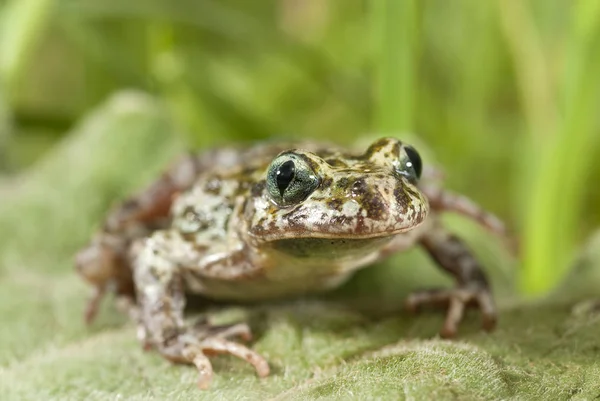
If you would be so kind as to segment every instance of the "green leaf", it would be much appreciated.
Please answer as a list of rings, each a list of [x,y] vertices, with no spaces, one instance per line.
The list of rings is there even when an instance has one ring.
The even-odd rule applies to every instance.
[[[434,284],[450,285],[418,251],[396,258],[386,265],[363,270],[343,289],[327,297],[312,297],[268,304],[207,309],[212,319],[220,323],[244,320],[251,324],[257,341],[252,346],[269,360],[273,375],[259,380],[247,363],[231,357],[211,357],[216,375],[210,390],[202,392],[195,387],[197,373],[193,367],[172,365],[153,352],[144,352],[135,337],[135,327],[116,311],[111,299],[104,304],[97,323],[86,328],[82,316],[88,289],[72,269],[72,254],[87,241],[109,205],[152,179],[182,147],[162,103],[147,95],[129,92],[118,94],[78,124],[69,136],[31,170],[0,188],[0,317],[0,393],[4,399],[32,400],[181,399],[430,399],[443,400],[466,399],[592,399],[600,394],[600,373],[598,343],[600,316],[591,309],[570,311],[566,303],[556,304],[515,305],[513,298],[499,298],[502,306],[498,330],[490,334],[481,331],[478,313],[468,313],[455,342],[436,338],[444,316],[433,311],[414,316],[402,311],[402,300],[412,288]],[[483,252],[483,236],[472,230],[478,252],[489,267],[498,254]],[[191,309],[192,318],[202,311]]]

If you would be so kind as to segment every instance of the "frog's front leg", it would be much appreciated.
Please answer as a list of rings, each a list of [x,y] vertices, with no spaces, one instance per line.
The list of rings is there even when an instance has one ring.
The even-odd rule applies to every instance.
[[[101,300],[109,288],[113,288],[122,302],[129,302],[133,296],[133,286],[131,276],[131,269],[128,251],[132,243],[167,224],[169,211],[175,195],[191,186],[201,169],[199,156],[189,154],[175,162],[159,179],[140,192],[118,205],[110,211],[99,233],[97,233],[90,244],[77,253],[75,260],[76,268],[81,276],[94,286],[94,292],[85,309],[85,320],[89,324],[96,315]]]
[[[187,248],[179,242],[173,244],[174,239],[167,232],[159,231],[144,242],[134,260],[134,280],[137,297],[137,319],[140,326],[141,339],[147,348],[154,348],[164,357],[176,363],[190,363],[196,365],[199,372],[198,386],[203,389],[209,387],[213,374],[212,367],[207,357],[212,354],[227,353],[245,360],[253,365],[258,375],[262,377],[269,375],[269,366],[264,358],[245,346],[228,340],[231,337],[250,338],[250,330],[243,324],[224,326],[211,326],[205,321],[192,326],[186,325],[183,318],[185,300],[182,270],[185,266],[181,263],[192,263],[195,251],[191,247]],[[173,249],[179,249],[178,254],[174,255],[169,252]]]
[[[450,289],[435,289],[419,291],[411,294],[407,300],[407,307],[411,310],[417,310],[419,306],[427,304],[443,305],[448,307],[446,319],[440,334],[444,338],[452,337],[456,334],[458,325],[462,319],[465,307],[471,305],[475,305],[480,309],[483,316],[483,328],[488,331],[494,329],[497,319],[497,314],[492,294],[486,276],[479,263],[463,241],[437,224],[420,239],[420,243],[438,265],[453,276],[457,282],[457,287]]]

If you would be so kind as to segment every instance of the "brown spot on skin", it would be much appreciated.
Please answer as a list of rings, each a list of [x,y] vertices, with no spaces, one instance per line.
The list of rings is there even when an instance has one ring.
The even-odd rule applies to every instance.
[[[340,178],[335,184],[335,185],[340,191],[344,191],[348,190],[350,185],[350,181],[348,178],[344,177],[342,178]]]
[[[387,159],[391,159],[398,156],[400,153],[400,148],[403,144],[398,140],[391,138],[381,138],[381,139],[372,144],[362,156],[360,156],[360,159],[365,160],[371,159],[374,155],[382,151],[386,148],[393,146],[392,150],[387,150],[383,156]]]
[[[285,218],[287,225],[289,229],[298,230],[303,230],[306,228],[304,222],[305,220],[306,222],[306,215],[300,215],[296,216],[287,215]]]
[[[201,245],[196,243],[193,244],[193,249],[198,252],[201,253],[202,253],[206,252],[209,248],[209,247],[205,245]]]
[[[394,198],[395,196],[397,202],[402,206],[402,208],[406,210],[408,207],[410,200],[409,196],[408,196],[407,192],[411,192],[412,193],[409,188],[409,187],[403,184],[402,180],[398,180],[398,181],[394,189]]]
[[[264,223],[265,222],[263,222],[258,225],[255,225],[252,229],[253,234],[260,236],[265,234]]]
[[[327,188],[331,187],[333,180],[331,177],[326,177],[326,178],[322,180],[320,186],[323,188]]]
[[[363,204],[364,208],[367,212],[367,217],[377,220],[383,220],[387,218],[387,210],[383,201],[380,196],[376,195],[374,196],[368,196],[364,198]]]
[[[333,216],[330,220],[330,224],[335,225],[346,225],[352,219],[345,215],[335,215],[337,216]]]
[[[369,187],[363,179],[357,179],[351,188],[354,195],[359,197],[358,203],[365,209],[369,218],[376,220],[383,220],[387,218],[387,210],[386,205],[382,198],[380,193],[375,189]]]
[[[181,235],[182,238],[186,241],[195,245],[196,236],[195,233],[189,232],[182,232]]]
[[[373,155],[377,153],[387,146],[389,142],[389,139],[385,138],[381,138],[372,144],[365,152],[360,158],[363,159],[370,159]]]
[[[332,209],[338,211],[342,211],[344,201],[342,199],[336,198],[332,198],[327,202],[327,206]]]
[[[365,223],[365,218],[360,215],[358,216],[357,216],[355,220],[356,222],[356,232],[366,232],[367,230]]]

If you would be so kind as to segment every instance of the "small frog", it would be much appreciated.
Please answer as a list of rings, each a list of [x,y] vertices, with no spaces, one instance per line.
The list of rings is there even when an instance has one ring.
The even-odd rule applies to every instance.
[[[226,148],[184,156],[154,183],[110,212],[102,228],[89,245],[77,254],[76,263],[79,273],[96,288],[86,310],[86,321],[92,321],[103,294],[111,288],[126,305],[129,313],[138,325],[138,337],[147,348],[153,348],[170,361],[195,364],[199,372],[199,387],[207,388],[214,374],[208,356],[217,353],[232,354],[251,363],[260,377],[269,375],[269,365],[263,357],[231,338],[251,339],[250,328],[245,324],[215,326],[203,321],[194,325],[186,324],[183,315],[187,293],[196,293],[215,300],[253,301],[333,289],[345,282],[354,272],[394,253],[416,246],[422,247],[437,264],[456,279],[456,288],[421,291],[408,296],[407,305],[412,310],[429,303],[447,305],[448,312],[440,334],[444,337],[454,336],[466,305],[476,305],[482,312],[484,329],[490,330],[496,325],[496,310],[487,279],[478,262],[460,239],[443,228],[439,218],[441,211],[454,211],[468,216],[494,232],[505,233],[501,222],[464,197],[453,194],[422,178],[422,160],[414,148],[394,138],[383,138],[373,143],[362,154],[320,143],[264,144],[244,149]]]

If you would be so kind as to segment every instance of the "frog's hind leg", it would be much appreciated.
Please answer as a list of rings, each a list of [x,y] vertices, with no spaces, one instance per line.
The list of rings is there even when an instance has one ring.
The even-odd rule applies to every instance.
[[[456,334],[458,325],[463,318],[464,310],[467,306],[476,306],[481,310],[483,321],[483,329],[490,331],[496,326],[497,314],[492,294],[486,276],[478,262],[462,240],[437,225],[420,239],[420,243],[438,265],[453,276],[457,282],[457,287],[450,289],[437,289],[418,291],[410,295],[407,301],[408,310],[416,311],[420,306],[430,304],[446,306],[448,309],[445,322],[440,334],[444,337],[452,337]]]
[[[262,356],[243,345],[229,340],[232,337],[251,338],[250,329],[243,324],[220,326],[212,326],[205,320],[193,325],[186,325],[183,317],[185,298],[182,271],[181,267],[193,262],[198,256],[193,249],[186,250],[185,246],[178,242],[176,234],[159,231],[144,242],[134,262],[134,279],[137,296],[138,321],[140,325],[139,335],[145,347],[156,349],[163,357],[177,363],[190,363],[197,367],[199,373],[198,386],[203,389],[207,388],[212,379],[213,373],[211,364],[207,356],[222,353],[231,354],[252,364],[260,377],[269,375],[269,365]],[[170,255],[174,248],[181,249],[184,254],[178,253],[175,261]]]
[[[108,290],[114,290],[118,297],[133,297],[133,283],[127,259],[127,240],[117,235],[103,232],[97,234],[88,246],[77,253],[75,263],[78,273],[87,281],[94,286],[92,294],[86,305],[84,316],[86,323],[91,323],[97,313],[101,301]]]

